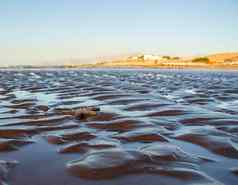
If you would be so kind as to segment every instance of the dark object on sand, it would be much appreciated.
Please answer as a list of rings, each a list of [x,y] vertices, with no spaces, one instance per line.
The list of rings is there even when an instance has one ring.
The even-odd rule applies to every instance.
[[[96,116],[98,111],[100,111],[100,108],[96,107],[92,107],[94,106],[90,107],[83,107],[71,109],[67,109],[57,110],[57,111],[62,113],[66,115],[71,115],[79,119],[85,119],[92,116]]]

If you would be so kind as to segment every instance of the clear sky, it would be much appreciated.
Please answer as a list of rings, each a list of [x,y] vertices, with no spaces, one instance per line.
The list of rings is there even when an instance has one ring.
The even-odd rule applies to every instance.
[[[60,62],[70,58],[75,59],[79,58],[83,61],[87,59],[93,60],[97,57],[115,56],[136,53],[169,54],[172,55],[194,55],[229,51],[227,52],[238,51],[238,0],[38,0],[2,0],[0,3],[0,64],[38,64],[49,60],[52,64]]]

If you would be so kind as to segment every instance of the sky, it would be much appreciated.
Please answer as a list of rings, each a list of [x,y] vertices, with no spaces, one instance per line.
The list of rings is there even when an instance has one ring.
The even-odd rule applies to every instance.
[[[188,56],[224,52],[233,52],[238,51],[238,0],[38,0],[2,0],[0,3],[0,65],[19,65],[60,64],[70,60],[75,60],[81,62],[89,62],[104,58],[137,54],[137,53]]]

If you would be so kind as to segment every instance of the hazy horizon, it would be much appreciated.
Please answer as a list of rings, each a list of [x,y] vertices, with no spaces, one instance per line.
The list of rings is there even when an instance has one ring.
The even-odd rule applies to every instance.
[[[138,53],[143,53],[191,56],[193,55],[210,54],[222,52],[233,52],[238,51],[238,25],[236,21],[238,18],[238,1],[234,0],[218,1],[212,0],[188,1],[184,0],[152,1],[144,0],[138,1],[134,0],[128,1],[124,0],[118,1],[103,0],[99,1],[93,0],[88,1],[44,0],[38,2],[27,0],[19,1],[15,0],[0,2],[0,25],[1,29],[0,40],[0,65],[32,65],[47,64],[51,65],[60,64],[70,60],[77,60],[80,62],[92,62],[97,58],[107,58],[119,56],[123,56]]]

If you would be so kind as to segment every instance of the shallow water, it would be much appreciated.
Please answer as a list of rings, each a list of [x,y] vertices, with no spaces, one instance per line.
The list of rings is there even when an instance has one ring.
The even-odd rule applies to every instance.
[[[227,184],[236,185],[238,181],[238,71],[164,70],[115,70],[96,69],[98,70],[44,70],[0,71],[0,161],[0,184],[5,183],[16,185],[22,184],[26,185],[65,184],[69,185],[84,184],[88,185],[117,184],[182,184]],[[62,114],[59,110],[77,108],[83,106],[98,106],[101,110],[97,115],[80,121],[72,116]],[[7,161],[15,164],[13,165],[3,163]],[[18,165],[13,162],[18,160]]]

